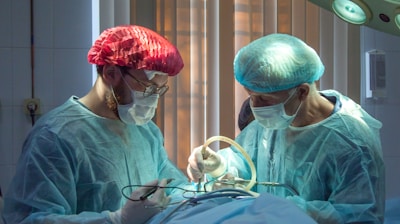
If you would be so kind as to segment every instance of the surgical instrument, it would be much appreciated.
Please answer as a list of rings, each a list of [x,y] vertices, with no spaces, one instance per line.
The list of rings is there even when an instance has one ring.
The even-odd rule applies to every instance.
[[[140,195],[140,200],[145,200],[150,196],[156,192],[159,187],[160,186],[155,186],[153,187],[147,192],[141,196]],[[167,184],[168,184],[174,180],[173,178],[169,178],[171,179],[167,179]]]
[[[260,185],[276,187],[283,187],[293,194],[294,195],[299,195],[299,193],[292,187],[287,184],[275,182],[255,182],[255,185]],[[238,179],[234,180],[223,179],[219,180],[215,180],[214,183],[218,183],[222,184],[231,185],[233,186],[237,184],[241,185],[245,185],[249,183],[251,181],[249,180],[244,180]]]

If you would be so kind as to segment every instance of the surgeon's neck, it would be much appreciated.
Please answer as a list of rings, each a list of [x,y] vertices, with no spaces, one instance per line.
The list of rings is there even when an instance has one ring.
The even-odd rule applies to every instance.
[[[78,100],[83,104],[90,110],[97,115],[103,117],[111,119],[119,119],[115,113],[111,110],[107,104],[107,95],[109,95],[110,94],[109,89],[107,86],[100,77],[98,77],[94,85],[90,91],[83,97]]]
[[[298,127],[302,127],[314,124],[322,121],[327,118],[331,115],[334,108],[334,107],[333,103],[328,100],[324,97],[317,93],[318,94],[312,94],[308,95],[304,101],[301,109],[292,124],[292,126]]]

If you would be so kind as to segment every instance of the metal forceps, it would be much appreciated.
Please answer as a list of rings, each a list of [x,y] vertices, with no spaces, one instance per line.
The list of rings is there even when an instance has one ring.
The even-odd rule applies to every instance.
[[[289,191],[294,195],[299,195],[299,194],[294,188],[287,184],[275,182],[257,182],[254,184],[258,185],[262,185],[276,187],[283,187]],[[251,180],[246,180],[238,179],[234,180],[226,179],[222,179],[220,180],[216,180],[215,183],[219,183],[233,186],[237,184],[241,185],[245,185],[249,183],[250,181]]]

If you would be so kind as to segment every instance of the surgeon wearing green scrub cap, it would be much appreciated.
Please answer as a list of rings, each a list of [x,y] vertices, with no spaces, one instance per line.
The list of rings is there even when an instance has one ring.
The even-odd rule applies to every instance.
[[[255,185],[252,190],[260,193],[267,192],[286,198],[296,204],[319,223],[383,223],[385,192],[385,171],[382,155],[380,137],[381,122],[371,116],[350,98],[334,90],[318,90],[316,83],[324,73],[324,67],[317,53],[308,45],[294,36],[276,33],[268,35],[255,40],[239,50],[234,60],[234,76],[249,94],[251,108],[255,118],[235,139],[250,155],[257,171],[257,182],[275,182],[294,189],[297,194],[287,188],[264,185]],[[206,171],[208,179],[224,178],[232,175],[245,180],[251,179],[251,171],[240,152],[232,147],[215,152],[208,148],[208,152],[213,155],[203,159],[200,146],[194,149],[189,161],[187,171],[190,178],[196,181]]]

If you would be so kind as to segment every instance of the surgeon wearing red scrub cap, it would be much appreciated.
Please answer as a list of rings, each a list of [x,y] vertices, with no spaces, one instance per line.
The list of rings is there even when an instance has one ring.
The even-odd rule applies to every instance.
[[[173,178],[172,185],[187,184],[187,177],[169,160],[163,144],[164,140],[161,132],[152,120],[159,100],[168,90],[168,77],[178,75],[183,67],[183,61],[177,48],[165,38],[150,29],[135,25],[125,25],[106,29],[98,38],[88,52],[88,62],[97,66],[98,77],[91,90],[84,97],[72,96],[63,104],[42,116],[36,123],[25,141],[12,183],[5,197],[4,220],[9,223],[143,223],[159,212],[170,200],[171,189],[158,188],[151,197],[140,197],[155,186],[165,186],[168,178]],[[136,186],[125,189],[124,194],[120,190],[129,185]]]

